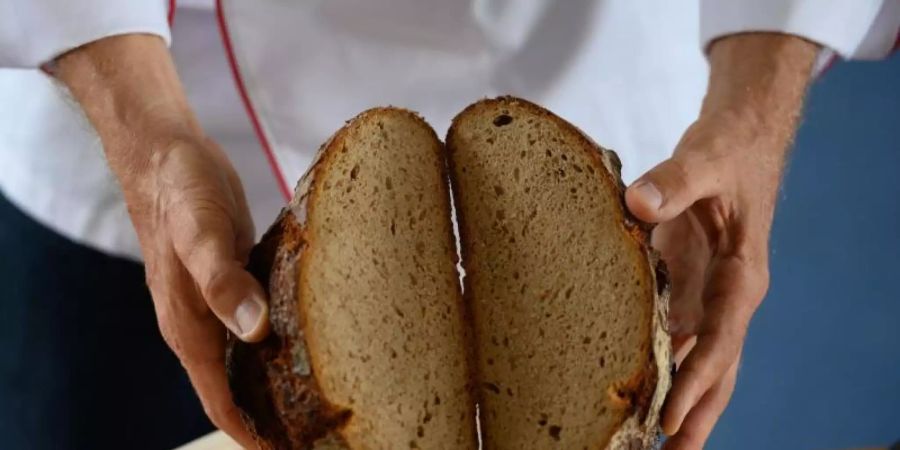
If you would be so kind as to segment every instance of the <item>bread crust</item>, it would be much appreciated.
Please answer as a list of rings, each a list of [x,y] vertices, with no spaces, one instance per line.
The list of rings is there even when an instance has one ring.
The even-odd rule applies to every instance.
[[[352,415],[351,411],[333,405],[325,399],[313,373],[305,333],[305,325],[299,306],[299,273],[307,240],[307,201],[318,172],[322,167],[327,155],[339,142],[352,120],[321,146],[310,168],[297,184],[293,198],[251,253],[248,269],[267,290],[269,297],[269,315],[271,334],[261,343],[244,343],[230,333],[226,350],[226,371],[234,400],[244,422],[254,436],[260,448],[266,450],[287,449],[310,450],[318,448],[348,448],[339,432]]]
[[[549,119],[560,128],[583,142],[583,147],[595,150],[588,152],[610,192],[615,192],[619,200],[617,211],[624,228],[646,257],[650,281],[654,287],[653,312],[651,319],[651,351],[642,372],[635,374],[624,388],[628,398],[629,408],[627,414],[623,416],[617,429],[602,448],[613,450],[623,449],[638,450],[653,448],[659,441],[659,416],[663,402],[671,384],[672,351],[667,325],[669,290],[669,281],[667,271],[658,253],[650,245],[650,236],[653,226],[639,220],[631,214],[625,205],[625,186],[621,179],[621,162],[615,152],[601,147],[578,128],[544,108],[526,100],[510,96],[503,96],[491,99],[484,99],[469,106],[454,118],[446,139],[452,186],[460,186],[455,174],[453,154],[456,150],[453,136],[457,133],[462,118],[486,110],[514,107],[525,109],[529,113]],[[471,241],[465,235],[465,216],[458,215],[463,262],[472,254]],[[467,286],[464,293],[467,304],[473,305],[472,290]],[[455,205],[460,205],[462,200],[457,187],[453,188]],[[470,271],[466,276],[478,276]]]

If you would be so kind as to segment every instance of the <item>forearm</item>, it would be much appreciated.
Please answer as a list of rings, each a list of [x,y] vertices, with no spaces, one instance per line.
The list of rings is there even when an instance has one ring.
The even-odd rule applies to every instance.
[[[69,52],[58,59],[56,75],[68,88],[101,138],[109,164],[122,183],[143,173],[154,164],[154,157],[180,139],[191,139],[202,134],[199,126],[189,106],[169,52],[163,40],[153,35],[131,34],[102,39]]]
[[[707,116],[723,116],[732,120],[735,127],[758,136],[747,136],[748,140],[764,139],[767,145],[759,146],[782,157],[787,150],[802,110],[803,101],[812,73],[812,67],[819,50],[819,45],[795,36],[775,33],[749,33],[729,36],[715,41],[709,48],[710,76],[708,90],[702,107],[701,118]]]

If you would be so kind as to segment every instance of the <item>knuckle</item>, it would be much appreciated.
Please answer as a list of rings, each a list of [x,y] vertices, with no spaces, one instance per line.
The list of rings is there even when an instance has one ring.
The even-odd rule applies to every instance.
[[[231,264],[223,264],[210,270],[208,276],[201,284],[201,294],[208,305],[214,303],[226,293],[234,280],[234,275]]]
[[[665,176],[669,179],[666,181],[679,191],[687,189],[691,186],[690,182],[689,163],[683,158],[670,158]]]
[[[715,351],[729,357],[727,358],[721,358],[730,360],[731,356],[737,354],[743,341],[746,331],[744,324],[721,324],[713,327],[708,331],[704,332],[701,338],[706,339],[713,343],[716,347]]]
[[[166,315],[160,314],[158,318],[158,323],[161,335],[166,344],[175,354],[183,364],[187,356],[184,351],[183,345],[175,327]]]
[[[699,387],[703,387],[711,381],[714,375],[713,369],[712,365],[708,364],[698,363],[698,360],[694,358],[688,358],[683,365],[678,371],[679,375],[688,383],[697,385]]]

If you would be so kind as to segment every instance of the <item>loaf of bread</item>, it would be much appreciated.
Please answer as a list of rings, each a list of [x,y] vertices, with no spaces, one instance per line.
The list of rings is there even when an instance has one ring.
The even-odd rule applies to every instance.
[[[481,427],[485,450],[593,449],[646,449],[655,444],[658,433],[658,415],[670,381],[670,343],[665,328],[667,286],[663,270],[655,253],[649,249],[647,229],[630,216],[624,204],[619,160],[613,152],[600,148],[572,125],[537,105],[516,98],[506,97],[475,103],[456,116],[446,139],[465,270],[464,293],[471,312],[474,334]]]
[[[644,450],[657,443],[659,411],[670,383],[670,343],[665,329],[667,286],[664,270],[648,243],[649,230],[626,212],[618,159],[559,117],[525,100],[506,97],[474,103],[454,119],[445,148],[428,125],[413,113],[393,108],[371,109],[346,124],[322,149],[288,206],[252,253],[250,269],[269,291],[272,335],[259,345],[230,341],[226,364],[235,401],[263,449],[477,449],[475,405],[480,406],[482,448],[489,450],[526,449]],[[455,198],[465,275],[463,304],[451,218],[450,187]]]
[[[230,385],[236,402],[263,449],[351,449],[355,450],[424,449],[477,449],[467,337],[450,213],[450,198],[443,147],[433,130],[415,114],[395,108],[379,108],[362,113],[337,132],[322,148],[315,163],[299,183],[295,196],[252,253],[250,269],[269,290],[272,334],[260,345],[230,341],[227,358]]]

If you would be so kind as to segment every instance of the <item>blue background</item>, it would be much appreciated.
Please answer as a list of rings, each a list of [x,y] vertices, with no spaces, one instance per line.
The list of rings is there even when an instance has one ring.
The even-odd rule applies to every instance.
[[[708,442],[707,449],[831,449],[888,445],[900,439],[900,55],[882,63],[838,63],[813,85],[778,205],[772,238],[771,285],[768,295],[752,322],[736,389],[730,405]]]

